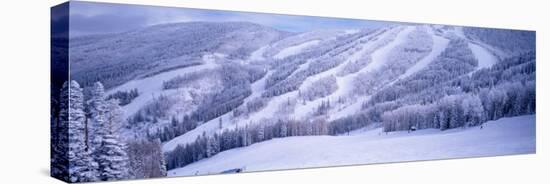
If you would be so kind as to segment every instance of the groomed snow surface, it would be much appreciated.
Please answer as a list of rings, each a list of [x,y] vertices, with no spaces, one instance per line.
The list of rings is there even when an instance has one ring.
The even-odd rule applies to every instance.
[[[536,149],[535,134],[535,115],[529,115],[507,118],[503,118],[485,123],[483,127],[459,128],[443,131],[432,129],[421,130],[409,133],[405,132],[392,132],[386,135],[381,128],[357,132],[348,136],[310,136],[281,138],[251,145],[251,146],[224,151],[210,158],[202,160],[184,167],[168,171],[168,176],[179,176],[213,174],[217,174],[230,169],[244,168],[244,172],[257,171],[345,165],[395,162],[488,156],[535,153]]]

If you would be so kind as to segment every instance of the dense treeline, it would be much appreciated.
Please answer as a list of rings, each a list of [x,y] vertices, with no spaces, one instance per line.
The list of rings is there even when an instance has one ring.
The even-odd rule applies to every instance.
[[[384,112],[393,110],[401,106],[397,103],[393,101],[387,102],[379,103],[364,110],[356,114],[348,116],[334,120],[329,123],[329,135],[337,135],[347,133],[351,131],[366,127],[372,124],[382,122],[382,116]]]
[[[325,77],[313,82],[306,90],[302,92],[300,91],[299,93],[299,97],[306,100],[311,101],[316,100],[314,99],[322,98],[331,94],[338,89],[338,86],[336,81],[336,77],[335,78],[333,75]]]
[[[479,125],[488,120],[495,120],[504,117],[515,116],[535,113],[535,86],[534,82],[529,82],[525,84],[517,82],[503,84],[490,89],[486,88],[482,89],[477,93],[452,95],[444,97],[435,103],[423,105],[417,104],[404,106],[392,111],[389,111],[383,114],[384,130],[389,131],[407,130],[413,127],[418,129],[431,128],[437,128],[443,130],[453,128]]]
[[[154,140],[141,139],[137,140],[133,140],[129,141],[127,145],[127,149],[129,160],[129,172],[131,176],[135,179],[139,179],[161,177],[166,176],[167,174],[166,166],[164,156],[161,149],[161,144],[160,140],[156,139]]]
[[[244,99],[252,93],[250,84],[261,78],[267,73],[263,68],[251,67],[244,67],[233,63],[231,64],[222,65],[221,73],[223,85],[223,89],[219,92],[212,95],[202,104],[192,116],[194,120],[206,122],[233,110],[244,103]]]
[[[276,138],[279,138],[293,136],[304,136],[327,135],[329,131],[326,122],[322,120],[316,120],[311,122],[285,121],[280,120],[275,122],[266,122],[259,124],[248,125],[231,130],[226,130],[220,133],[216,133],[211,136],[204,134],[198,137],[194,142],[184,145],[179,145],[173,150],[167,153],[166,154],[167,168],[172,169],[182,167],[186,165],[215,155],[220,152],[235,148],[242,147]]]
[[[185,115],[182,120],[178,120],[178,118],[174,117],[172,117],[169,125],[162,128],[156,131],[155,133],[147,132],[148,137],[151,139],[159,138],[161,142],[169,141],[170,140],[180,135],[182,135],[196,128],[197,127],[199,122],[193,119],[186,115]]]
[[[132,102],[132,100],[138,97],[139,95],[137,88],[135,88],[128,91],[118,91],[112,94],[107,96],[107,100],[114,99],[120,100],[119,101],[119,105],[124,106]]]
[[[506,55],[511,56],[530,51],[535,50],[536,44],[536,35],[534,31],[522,31],[501,29],[489,28],[464,27],[463,30],[465,35],[470,39],[477,40],[495,47],[502,51]]]
[[[157,96],[159,97],[154,97],[152,101],[143,107],[128,119],[128,126],[132,126],[140,123],[147,122],[158,123],[159,119],[168,117],[168,110],[175,104],[175,100],[171,97],[163,95]]]
[[[162,86],[164,90],[182,88],[180,87],[188,86],[192,83],[204,77],[211,75],[215,75],[214,71],[208,70],[203,71],[187,73],[182,75],[179,75],[167,81],[164,81]]]

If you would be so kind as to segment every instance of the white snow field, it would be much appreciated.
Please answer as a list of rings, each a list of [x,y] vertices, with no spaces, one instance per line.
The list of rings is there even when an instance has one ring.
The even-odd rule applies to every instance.
[[[486,49],[478,45],[474,44],[470,42],[469,45],[470,50],[471,50],[478,61],[478,65],[476,69],[477,70],[481,69],[482,68],[488,68],[492,66],[498,62],[498,61],[497,57],[492,54]]]
[[[168,171],[168,176],[179,176],[213,174],[217,174],[230,169],[244,168],[244,172],[316,167],[396,162],[488,156],[536,153],[535,115],[527,115],[500,119],[485,123],[482,129],[479,127],[459,128],[442,131],[435,129],[427,129],[408,133],[406,131],[384,134],[381,128],[356,132],[348,136],[311,136],[279,138],[245,147],[222,152],[210,158],[202,160],[184,167]]]

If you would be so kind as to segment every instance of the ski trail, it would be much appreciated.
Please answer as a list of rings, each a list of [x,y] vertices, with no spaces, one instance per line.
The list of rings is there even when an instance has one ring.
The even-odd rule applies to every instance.
[[[343,77],[337,79],[339,89],[334,93],[322,99],[318,99],[312,102],[314,106],[315,103],[320,104],[324,100],[330,99],[332,101],[336,100],[340,97],[343,97],[349,94],[353,89],[353,78],[363,72],[369,72],[377,69],[382,66],[386,59],[388,53],[395,47],[404,43],[408,34],[415,30],[415,26],[407,26],[399,32],[396,36],[394,40],[388,44],[376,50],[371,54],[372,60],[368,65],[359,71],[355,73],[347,75]],[[331,113],[329,119],[339,118],[356,112],[361,109],[361,104],[368,98],[367,96],[364,100],[358,99],[353,100],[350,104],[344,107],[339,107],[338,111]]]
[[[428,29],[428,32],[431,34],[433,42],[433,46],[431,51],[427,56],[423,58],[411,67],[404,73],[387,85],[385,86],[390,86],[394,84],[394,83],[411,75],[425,68],[433,61],[446,49],[448,44],[451,41],[443,37],[435,35],[432,29]]]
[[[112,94],[118,91],[128,91],[134,89],[138,89],[139,96],[132,100],[132,102],[122,107],[125,112],[124,117],[125,118],[129,117],[137,112],[154,98],[163,95],[175,94],[178,90],[163,90],[161,81],[166,81],[183,74],[190,73],[207,69],[212,69],[218,66],[215,62],[214,56],[206,56],[202,58],[205,63],[197,66],[192,66],[183,68],[161,73],[156,75],[141,79],[133,80],[126,83],[120,86],[114,88],[106,92],[106,95]]]
[[[301,103],[297,103],[294,114],[298,119],[302,118],[319,106],[321,102],[328,100],[333,101],[337,100],[339,97],[343,96],[353,88],[351,83],[348,83],[349,80],[356,76],[359,72],[342,76],[335,75],[342,70],[348,63],[353,62],[357,60],[368,52],[371,51],[376,44],[383,41],[383,38],[391,36],[397,31],[402,28],[393,28],[393,30],[387,30],[383,34],[379,35],[377,40],[368,42],[361,45],[361,49],[359,51],[355,52],[342,63],[336,67],[326,71],[310,77],[301,85],[299,89],[303,91],[310,87],[312,83],[324,77],[332,75],[336,77],[337,81],[338,89],[328,96],[311,101],[306,101],[305,104]],[[368,35],[364,39],[368,39],[372,36]],[[357,41],[361,42],[362,39]],[[377,33],[373,33],[374,36]]]
[[[501,51],[481,42],[472,40],[466,37],[465,35],[462,27],[456,27],[454,30],[455,35],[464,39],[468,41],[468,46],[478,61],[478,64],[475,70],[471,72],[470,71],[469,75],[478,70],[484,68],[489,68],[493,66],[494,64],[498,63],[499,59],[494,53],[501,53]]]
[[[470,42],[468,45],[470,49],[473,53],[475,57],[476,57],[478,61],[478,65],[474,71],[476,71],[483,68],[488,68],[492,66],[498,62],[498,59],[486,49],[478,45],[474,44]]]
[[[260,121],[265,118],[269,118],[274,116],[277,112],[281,104],[289,101],[290,100],[295,99],[298,95],[299,90],[295,90],[278,96],[272,97],[267,101],[266,107],[257,112],[251,114],[246,120],[250,122],[256,122]],[[320,73],[312,76],[307,77],[299,88],[301,89],[322,76],[328,76],[331,74],[336,74],[336,70],[337,71],[341,70],[339,69],[344,66],[344,61],[336,67]],[[304,63],[299,66],[299,68],[294,71],[289,77],[291,77],[298,72],[302,71],[307,69],[310,63],[318,58],[309,59]],[[369,37],[369,35],[365,35],[367,36],[361,38]],[[293,116],[295,113],[289,115]],[[357,55],[353,57],[358,57]],[[359,42],[360,40],[355,41]],[[319,58],[324,57],[320,56]]]
[[[232,123],[235,122],[239,122],[233,120],[233,111],[229,111],[221,116],[201,124],[194,129],[169,141],[164,144],[162,148],[164,152],[170,151],[174,149],[179,145],[183,145],[189,143],[193,141],[200,135],[204,133],[208,135],[239,125]],[[262,78],[251,84],[251,88],[252,94],[243,100],[243,104],[240,106],[246,105],[246,103],[255,98],[261,95],[265,89],[265,83],[267,78],[271,73],[271,71],[267,73]],[[222,127],[220,127],[220,118],[222,121]]]

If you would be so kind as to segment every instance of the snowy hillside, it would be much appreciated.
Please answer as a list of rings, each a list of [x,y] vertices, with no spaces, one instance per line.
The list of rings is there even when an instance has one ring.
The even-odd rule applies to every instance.
[[[224,23],[202,22],[189,22],[187,23],[178,23],[157,25],[122,33],[92,36],[76,37],[71,40],[71,76],[85,86],[89,86],[98,79],[102,79],[102,83],[108,88],[120,85],[130,80],[141,77],[169,70],[195,65],[199,63],[202,56],[211,53],[220,53],[235,59],[242,59],[260,47],[288,36],[289,33],[260,25],[244,22],[228,22]]]
[[[218,174],[224,171],[237,168],[244,168],[245,172],[284,169],[334,166],[341,165],[369,164],[407,161],[458,158],[529,153],[535,153],[535,115],[504,118],[494,121],[487,122],[482,129],[475,127],[445,131],[429,129],[408,133],[404,131],[386,134],[380,129],[371,130],[350,136],[315,136],[280,138],[242,148],[222,152],[211,158],[205,159],[181,168],[167,171],[169,176],[186,176],[191,175]]]
[[[52,175],[68,182],[85,182],[254,171],[471,157],[535,153],[536,95],[536,32],[529,31],[442,25],[268,14],[227,11],[140,6],[139,11],[128,5],[110,5],[103,11],[84,11],[81,18],[71,19],[70,37],[52,37],[51,135]],[[101,14],[109,12],[118,15],[124,7],[157,16],[132,15],[115,20]],[[73,2],[71,8],[92,8],[92,3]],[[69,149],[73,157],[65,158]]]
[[[374,28],[331,30],[315,30],[297,33],[291,33],[260,25],[243,22],[188,22],[158,25],[122,33],[71,38],[71,78],[81,84],[85,97],[94,92],[89,85],[99,82],[105,84],[105,99],[113,103],[118,100],[124,121],[120,130],[123,140],[155,140],[149,144],[161,148],[170,175],[186,175],[216,173],[229,169],[246,167],[246,171],[339,165],[527,153],[534,153],[534,131],[536,103],[535,56],[534,32],[418,24],[391,24]],[[410,129],[419,130],[408,134]]]

